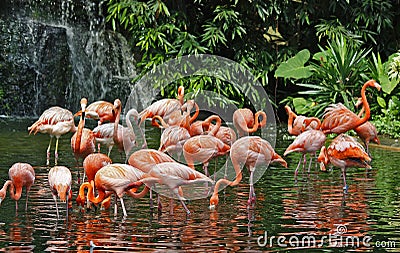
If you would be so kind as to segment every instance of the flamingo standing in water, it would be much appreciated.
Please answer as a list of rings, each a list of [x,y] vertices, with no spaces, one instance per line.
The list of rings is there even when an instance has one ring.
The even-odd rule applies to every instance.
[[[251,110],[247,108],[242,108],[244,109],[237,109],[233,114],[233,124],[238,132],[239,137],[241,137],[245,135],[246,134],[252,133],[258,130],[259,127],[265,127],[267,118],[265,112],[261,111],[256,112],[255,116]],[[259,117],[262,116],[262,120],[263,121],[259,122]]]
[[[116,118],[114,105],[112,103],[105,101],[97,101],[92,103],[88,106],[87,107],[85,111],[85,117],[90,118],[97,120],[98,120],[98,125],[100,125],[104,122],[108,121],[110,122],[114,122]],[[74,116],[81,116],[83,111],[83,110],[77,112]]]
[[[288,115],[288,131],[290,135],[298,136],[300,134],[306,130],[313,129],[317,129],[319,128],[321,124],[318,125],[318,123],[319,119],[315,117],[306,117],[302,115],[297,115],[293,112],[289,106],[285,106],[285,109]],[[306,120],[307,119],[313,120],[315,121],[311,121],[309,125],[303,130],[304,120]]]
[[[355,113],[351,111],[341,103],[335,104],[330,105],[325,111],[324,117],[321,125],[321,129],[325,134],[334,133],[339,134],[344,133],[361,125],[365,123],[370,117],[370,109],[365,93],[367,87],[374,87],[380,91],[381,86],[374,80],[370,80],[365,82],[361,90],[361,95],[362,103],[365,109],[365,114],[363,118],[359,118]]]
[[[205,175],[185,165],[175,162],[163,162],[156,165],[139,181],[145,183],[148,187],[152,187],[156,183],[162,184],[167,186],[175,195],[179,200],[188,215],[191,213],[184,202],[185,198],[183,197],[179,187],[183,185],[186,185],[204,182],[208,182],[213,183],[214,181],[209,178]]]
[[[37,121],[28,128],[29,134],[33,133],[36,134],[37,132],[49,134],[50,136],[50,141],[47,150],[47,156],[46,165],[49,166],[50,162],[50,150],[52,141],[54,136],[56,137],[55,156],[55,165],[57,165],[58,155],[58,146],[59,138],[63,135],[69,132],[75,132],[76,128],[74,122],[74,118],[73,114],[69,110],[56,106],[54,106],[44,111]]]
[[[139,126],[143,123],[146,118],[152,118],[157,115],[161,116],[167,123],[169,116],[169,115],[175,111],[181,111],[182,106],[184,103],[184,88],[185,87],[181,86],[178,89],[178,99],[162,99],[155,102],[140,112],[139,117],[140,117],[140,121]]]
[[[289,146],[284,153],[284,157],[285,156],[290,153],[294,152],[298,152],[302,153],[302,157],[300,159],[295,171],[295,178],[297,181],[298,170],[301,162],[303,159],[303,170],[306,163],[306,153],[312,153],[308,170],[309,173],[310,169],[313,155],[314,157],[316,153],[325,144],[326,138],[325,134],[321,130],[309,129],[301,132]],[[308,126],[310,125],[310,121],[316,121],[317,123],[316,129],[320,128],[321,122],[316,118],[309,118],[304,120],[304,124]]]
[[[365,145],[367,154],[370,154],[369,149],[369,142],[371,141],[376,143],[380,146],[380,141],[378,137],[377,129],[376,128],[370,121],[366,121],[365,123],[359,126],[354,129],[358,136],[361,138]],[[358,117],[362,117],[363,113],[364,113],[365,107],[362,107],[361,111],[359,112]],[[356,107],[360,106],[362,104],[362,100],[360,97],[357,102]]]
[[[77,165],[78,167],[78,162],[79,158],[85,159],[83,158],[85,158],[90,154],[95,152],[95,141],[93,133],[90,129],[84,128],[85,122],[85,114],[87,102],[87,98],[82,98],[81,100],[81,104],[82,112],[78,126],[78,128],[74,135],[71,138],[71,147],[73,151]],[[79,173],[78,171],[78,175],[79,177]],[[85,173],[84,176],[82,177],[85,177]]]
[[[64,166],[56,166],[51,168],[48,174],[48,180],[52,195],[55,202],[57,214],[57,218],[59,218],[59,214],[57,202],[57,195],[62,202],[66,202],[66,215],[68,218],[68,209],[73,207],[71,202],[72,194],[71,186],[72,178],[70,170]]]
[[[163,152],[158,150],[152,149],[141,149],[131,154],[128,160],[128,164],[137,168],[145,173],[149,173],[151,169],[152,169],[154,165],[165,162],[175,162],[175,160]],[[150,206],[152,209],[153,205],[152,192],[150,187]],[[158,208],[161,209],[161,204],[158,197]]]
[[[342,172],[343,180],[343,189],[346,193],[348,188],[346,181],[346,168],[351,167],[355,167],[372,168],[369,164],[371,162],[371,158],[369,156],[365,151],[363,146],[359,143],[352,137],[345,134],[340,134],[335,138],[327,148],[324,145],[321,149],[318,159],[320,163],[321,170],[325,171],[326,170],[325,166],[330,163],[335,166],[341,168]]]
[[[236,175],[236,177],[233,182],[223,178],[218,180],[214,187],[214,191],[210,200],[210,209],[213,210],[218,205],[219,199],[218,194],[220,185],[225,184],[230,186],[234,186],[238,185],[242,178],[241,165],[245,165],[250,172],[250,186],[248,204],[255,203],[255,194],[253,182],[253,177],[256,166],[265,165],[276,162],[287,168],[287,164],[285,160],[275,152],[269,142],[258,136],[247,136],[238,139],[232,146],[230,152],[230,156]]]
[[[16,212],[18,209],[18,201],[21,197],[22,192],[22,188],[25,187],[26,191],[26,198],[25,209],[27,209],[28,197],[31,186],[34,184],[35,178],[35,173],[33,168],[30,164],[26,163],[14,163],[8,172],[10,180],[7,180],[4,185],[0,191],[0,204],[4,200],[8,186],[10,186],[9,190],[11,198],[15,200],[15,204]]]
[[[221,122],[217,120],[217,123],[207,135],[197,135],[192,137],[187,140],[183,146],[183,153],[186,161],[189,167],[195,170],[194,163],[199,162],[203,163],[203,169],[206,175],[209,175],[208,170],[208,164],[211,159],[215,157],[224,155],[228,153],[230,149],[230,146],[226,144],[216,137],[214,136],[218,131]]]
[[[83,201],[85,197],[84,192],[87,187],[88,191],[87,196],[89,200],[95,204],[102,202],[108,195],[107,191],[114,192],[116,197],[120,199],[121,204],[123,211],[124,217],[128,216],[127,215],[123,199],[123,195],[126,193],[130,196],[137,198],[143,197],[148,191],[148,187],[146,187],[139,193],[135,193],[137,187],[141,185],[137,183],[143,177],[144,173],[140,170],[130,165],[126,164],[109,164],[98,170],[95,176],[94,183],[84,182],[80,187],[79,194]],[[94,184],[99,195],[94,196],[93,190]],[[115,202],[114,214],[117,215],[117,202]]]
[[[84,159],[83,164],[84,171],[90,184],[93,181],[98,170],[107,165],[112,163],[112,161],[107,155],[100,153],[94,153],[89,155]],[[101,204],[105,209],[108,209],[110,205],[110,197],[104,200]],[[83,204],[85,200],[79,194],[76,200],[77,203],[83,205]],[[88,209],[90,205],[89,203],[91,202],[88,202]]]

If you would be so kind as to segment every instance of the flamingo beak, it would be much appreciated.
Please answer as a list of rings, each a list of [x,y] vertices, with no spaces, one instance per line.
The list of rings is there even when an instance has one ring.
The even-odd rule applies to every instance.
[[[381,86],[376,82],[375,81],[375,86],[379,92],[381,90]]]
[[[322,162],[320,162],[320,170],[322,171],[326,171],[326,167],[324,163]]]
[[[209,210],[214,211],[216,207],[214,204],[212,204],[209,206]]]
[[[3,199],[4,198],[0,197],[0,206],[1,204]]]

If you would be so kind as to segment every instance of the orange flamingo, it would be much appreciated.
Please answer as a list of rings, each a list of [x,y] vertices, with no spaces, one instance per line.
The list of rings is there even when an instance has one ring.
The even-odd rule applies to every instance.
[[[321,124],[318,125],[318,123],[319,119],[315,117],[306,117],[302,115],[297,115],[293,112],[289,106],[285,106],[285,109],[288,115],[288,131],[290,135],[292,135],[296,136],[300,134],[306,130],[313,129],[317,129],[319,128]],[[304,124],[304,120],[306,120],[307,119],[313,119],[316,121],[311,121],[309,125],[303,130],[302,129]]]
[[[141,185],[137,183],[142,178],[144,173],[138,169],[130,165],[126,164],[109,164],[98,170],[95,176],[94,183],[84,182],[80,187],[79,194],[82,200],[85,198],[84,192],[87,187],[88,191],[87,197],[90,201],[96,204],[101,203],[107,196],[108,198],[106,191],[114,192],[117,198],[119,198],[123,212],[125,218],[127,215],[123,199],[123,195],[126,193],[130,196],[137,198],[143,197],[148,191],[148,187],[146,187],[139,193],[135,193],[137,187]],[[95,184],[98,195],[94,197],[93,189]],[[117,207],[115,202],[115,208],[114,214],[117,215]]]
[[[105,101],[97,101],[92,103],[88,106],[87,107],[85,111],[85,117],[90,118],[97,120],[98,120],[98,125],[100,125],[104,122],[108,121],[110,122],[114,122],[116,117],[115,112],[115,108],[113,104],[109,102]],[[77,112],[74,116],[81,116],[82,114],[82,110]]]
[[[56,137],[55,156],[55,165],[57,165],[58,155],[58,146],[59,138],[63,135],[69,132],[75,132],[76,128],[74,122],[74,118],[73,114],[69,110],[56,106],[54,106],[44,111],[37,121],[28,128],[29,134],[33,133],[35,134],[38,132],[48,134],[50,135],[50,141],[47,150],[47,156],[46,165],[49,166],[50,162],[50,150],[52,141],[54,136]]]
[[[143,123],[146,118],[152,118],[157,115],[161,116],[167,123],[171,113],[178,110],[181,111],[181,108],[184,103],[184,88],[185,87],[181,86],[178,89],[178,99],[162,99],[155,102],[149,106],[139,113],[140,121],[139,126]]]
[[[83,159],[90,154],[95,152],[94,136],[92,131],[90,129],[84,128],[85,122],[85,114],[87,102],[87,98],[82,98],[81,100],[81,104],[82,112],[78,126],[78,128],[74,135],[71,138],[71,147],[73,151],[77,165],[78,167],[78,163],[79,157]]]
[[[378,137],[377,129],[376,128],[370,121],[366,121],[365,123],[359,126],[354,129],[359,137],[361,138],[365,145],[367,154],[370,154],[369,149],[369,142],[371,141],[376,143],[380,146],[380,141]],[[365,109],[363,106],[360,112],[359,111],[358,117],[362,117],[363,114]],[[356,107],[357,107],[362,104],[362,100],[360,97],[357,102]]]
[[[235,127],[238,132],[239,137],[241,137],[245,135],[246,134],[252,133],[258,130],[259,127],[265,127],[267,118],[265,112],[261,111],[256,112],[255,116],[251,110],[247,108],[242,108],[244,109],[237,109],[233,114],[233,123]],[[262,116],[262,120],[263,121],[259,122],[259,117]]]
[[[71,200],[72,196],[71,184],[72,178],[70,170],[64,166],[56,166],[51,168],[48,174],[48,180],[52,195],[55,202],[57,214],[57,218],[59,218],[59,213],[57,203],[57,194],[62,202],[66,202],[66,215],[68,218],[68,208],[72,208],[72,204]]]
[[[107,155],[100,153],[94,153],[89,155],[84,159],[83,163],[83,167],[89,183],[93,181],[98,170],[107,165],[112,163],[112,161]],[[105,209],[108,209],[110,204],[110,198],[106,198],[101,204]],[[77,204],[83,206],[84,202],[84,198],[83,200],[79,194],[76,200]],[[89,201],[88,204],[89,206]]]
[[[28,197],[31,186],[34,184],[35,178],[35,173],[33,168],[30,164],[26,163],[14,163],[8,172],[10,180],[7,180],[4,185],[0,191],[0,204],[4,200],[8,186],[10,186],[9,190],[11,198],[15,200],[15,204],[16,212],[18,209],[18,201],[21,197],[22,193],[22,188],[25,187],[26,191],[26,198],[25,209],[27,210]]]
[[[149,173],[151,169],[152,169],[154,165],[165,162],[174,162],[175,160],[163,152],[158,150],[152,149],[141,149],[131,154],[128,160],[128,164],[137,168],[145,173]],[[153,205],[153,203],[152,192],[150,188],[150,206],[152,209]],[[161,204],[158,197],[158,208],[161,209]]]
[[[324,133],[320,130],[311,129],[301,132],[289,146],[284,153],[284,157],[285,156],[290,153],[294,152],[298,152],[302,153],[302,157],[300,159],[295,171],[295,178],[297,181],[298,170],[301,162],[303,159],[303,170],[306,163],[306,154],[311,153],[312,155],[310,159],[310,163],[308,169],[308,173],[310,170],[313,155],[314,157],[316,153],[325,143],[326,137]],[[315,119],[309,119],[304,119],[304,122],[307,126],[310,125],[309,121],[315,121]],[[322,124],[317,118],[317,129]]]
[[[341,168],[342,172],[344,186],[343,187],[344,192],[347,192],[348,187],[346,181],[346,167],[357,167],[372,168],[369,164],[371,161],[371,159],[367,153],[365,152],[364,147],[353,138],[345,134],[340,134],[335,138],[327,148],[324,145],[321,149],[318,159],[320,163],[321,170],[326,170],[325,166],[330,163],[335,166]]]
[[[185,165],[175,162],[163,162],[155,165],[140,181],[144,183],[149,187],[152,187],[156,183],[162,184],[167,186],[175,195],[179,200],[188,215],[191,213],[184,202],[185,198],[181,195],[182,193],[179,189],[180,186],[185,185],[199,183],[204,182],[208,182],[213,183],[214,181],[209,178],[205,175]]]
[[[225,184],[230,186],[234,186],[238,185],[242,178],[241,164],[244,164],[250,172],[250,187],[248,204],[254,203],[255,199],[255,194],[253,182],[253,175],[257,165],[268,165],[271,163],[277,162],[286,168],[287,164],[285,160],[275,152],[269,142],[258,136],[247,136],[238,139],[232,146],[230,152],[230,156],[236,175],[236,177],[233,182],[223,178],[218,180],[214,187],[214,191],[210,200],[210,209],[213,210],[218,205],[219,199],[218,194],[220,185]]]
[[[198,135],[192,137],[187,140],[183,146],[183,153],[186,161],[189,167],[195,170],[194,163],[197,162],[201,162],[203,165],[203,169],[206,175],[209,175],[208,170],[208,164],[211,159],[215,157],[224,155],[228,153],[230,149],[230,146],[224,143],[219,139],[212,135]]]
[[[365,109],[365,114],[363,118],[359,118],[355,113],[351,111],[342,104],[340,103],[331,105],[327,108],[325,110],[324,118],[321,127],[322,131],[326,134],[331,133],[335,133],[337,134],[344,133],[361,125],[367,121],[370,117],[370,109],[365,93],[367,87],[374,87],[380,91],[381,86],[374,80],[370,80],[365,82],[361,90],[362,103]]]

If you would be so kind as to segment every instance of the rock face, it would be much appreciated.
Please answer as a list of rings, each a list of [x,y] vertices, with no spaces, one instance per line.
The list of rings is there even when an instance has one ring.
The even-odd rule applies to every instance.
[[[2,0],[0,6],[0,115],[33,116],[39,115],[47,108],[53,105],[59,105],[74,111],[79,110],[79,101],[82,96],[88,97],[89,102],[100,99],[112,101],[118,97],[123,100],[128,97],[131,89],[131,81],[136,75],[133,58],[127,42],[123,36],[107,29],[105,23],[105,17],[106,3],[97,1],[56,0],[50,1],[42,0]]]

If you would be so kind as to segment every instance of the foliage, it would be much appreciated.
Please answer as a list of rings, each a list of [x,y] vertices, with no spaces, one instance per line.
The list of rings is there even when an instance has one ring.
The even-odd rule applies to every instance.
[[[313,58],[308,67],[312,70],[312,75],[308,78],[302,78],[305,82],[296,83],[296,85],[303,87],[304,89],[297,93],[303,97],[297,97],[290,101],[294,106],[296,111],[300,111],[307,114],[321,116],[324,110],[329,104],[341,102],[348,108],[353,109],[354,99],[358,94],[359,88],[366,81],[361,78],[361,74],[366,70],[365,58],[369,55],[370,50],[363,49],[357,44],[347,39],[343,36],[339,34],[332,42],[328,42],[328,47],[325,49],[320,46],[320,52],[314,54]],[[303,59],[297,61],[299,65],[303,65],[308,58],[305,54]],[[284,66],[301,55],[298,54],[287,62],[280,64]],[[288,75],[290,73],[284,73],[283,77],[288,77],[292,79],[296,79],[295,77]],[[293,64],[292,69],[297,69]],[[277,72],[282,67],[278,66]],[[286,103],[289,99],[282,101]]]

